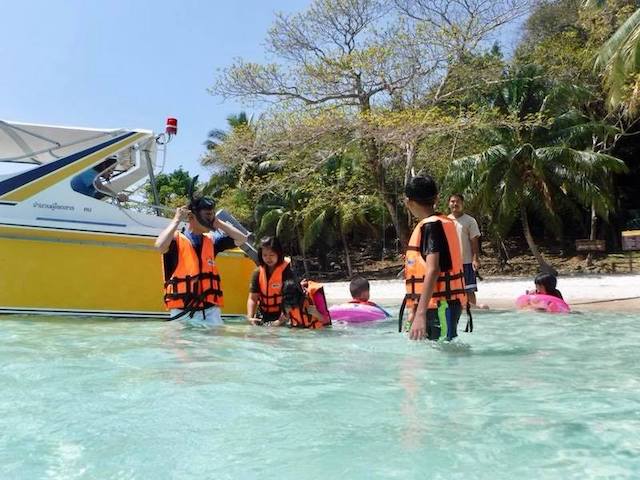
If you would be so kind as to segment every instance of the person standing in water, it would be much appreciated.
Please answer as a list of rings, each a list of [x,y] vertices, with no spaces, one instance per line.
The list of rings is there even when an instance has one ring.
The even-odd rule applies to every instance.
[[[454,193],[449,198],[448,204],[450,212],[448,218],[454,221],[458,234],[463,262],[463,268],[465,279],[465,285],[470,305],[477,306],[481,308],[489,308],[485,305],[477,305],[476,301],[477,283],[477,273],[480,268],[480,239],[481,233],[477,221],[471,216],[464,212],[464,199],[462,194],[458,193]]]
[[[408,317],[410,326],[409,337],[413,340],[429,339],[434,340],[442,339],[451,340],[457,336],[457,324],[467,299],[464,284],[461,250],[455,225],[452,220],[441,214],[437,214],[434,207],[438,198],[438,188],[433,178],[425,175],[413,177],[408,183],[405,189],[405,202],[408,210],[419,220],[411,236],[405,257],[405,274],[406,294],[400,312],[399,320],[400,326],[404,309],[408,307]]]
[[[268,236],[261,239],[258,254],[259,267],[253,273],[250,284],[250,290],[247,302],[247,320],[254,325],[282,326],[288,321],[283,308],[283,286],[285,281],[290,280],[295,281],[295,276],[290,266],[290,260],[286,258],[280,241],[275,237]]]
[[[165,304],[170,311],[172,320],[188,316],[190,322],[212,326],[222,324],[221,311],[223,304],[223,294],[221,280],[215,261],[216,255],[222,251],[244,244],[248,237],[228,223],[216,218],[214,201],[207,197],[192,199],[188,207],[179,207],[176,211],[174,218],[156,239],[155,247],[163,256],[165,283]],[[178,227],[183,222],[187,222],[187,226],[178,232]],[[223,234],[210,232],[219,229]]]

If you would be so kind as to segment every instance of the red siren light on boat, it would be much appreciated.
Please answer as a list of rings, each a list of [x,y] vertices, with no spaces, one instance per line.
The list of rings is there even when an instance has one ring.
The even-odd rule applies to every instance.
[[[166,121],[166,126],[165,130],[166,134],[171,136],[177,134],[177,130],[178,130],[177,126],[178,122],[176,118],[169,117]]]

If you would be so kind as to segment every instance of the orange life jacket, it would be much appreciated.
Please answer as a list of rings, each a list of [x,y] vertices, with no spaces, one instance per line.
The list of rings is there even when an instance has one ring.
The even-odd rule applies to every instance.
[[[210,234],[203,235],[201,252],[199,257],[195,249],[188,238],[182,233],[176,231],[174,238],[177,244],[178,258],[177,266],[169,279],[165,281],[165,291],[164,300],[168,309],[180,309],[195,310],[215,305],[223,307],[223,294],[218,270],[215,261],[214,241]]]
[[[322,285],[312,281],[309,282],[305,298],[302,305],[290,309],[288,313],[291,327],[300,328],[320,329],[331,325],[331,319],[327,314],[324,320],[319,319],[310,314],[308,310],[311,305],[317,307],[313,299],[317,295],[321,295],[326,306],[326,300],[324,297],[324,290]]]
[[[282,298],[283,276],[284,270],[290,265],[290,260],[286,257],[283,262],[275,266],[273,272],[268,276],[266,266],[259,266],[259,307],[262,312],[266,314],[274,314],[282,312]]]
[[[423,289],[426,267],[426,262],[421,253],[422,241],[422,226],[432,222],[441,221],[447,242],[451,259],[451,270],[440,272],[431,298],[428,305],[428,309],[437,309],[439,300],[459,300],[463,306],[467,304],[467,298],[464,286],[464,279],[462,257],[456,227],[452,220],[442,215],[432,215],[418,223],[411,236],[407,249],[404,268],[406,292],[405,299],[408,308],[416,307]]]

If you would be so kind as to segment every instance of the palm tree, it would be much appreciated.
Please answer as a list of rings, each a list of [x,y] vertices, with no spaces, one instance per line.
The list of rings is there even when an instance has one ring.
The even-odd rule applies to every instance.
[[[315,245],[320,244],[322,248],[328,249],[339,239],[342,244],[348,276],[352,276],[353,270],[349,248],[348,236],[356,227],[369,226],[374,230],[369,220],[376,209],[385,208],[378,196],[362,193],[361,188],[362,183],[360,178],[364,173],[360,164],[354,155],[335,155],[327,161],[312,182],[316,187],[304,212],[304,242],[307,249]]]
[[[623,162],[613,157],[591,151],[571,148],[562,138],[569,132],[575,132],[580,123],[588,122],[569,107],[570,92],[579,93],[570,87],[554,85],[544,78],[540,69],[534,66],[525,66],[508,75],[507,80],[493,98],[493,103],[502,113],[517,121],[512,125],[489,130],[493,145],[484,152],[455,160],[452,164],[446,182],[452,190],[462,191],[479,210],[490,216],[497,230],[504,235],[519,218],[529,248],[543,271],[552,270],[541,254],[533,238],[530,228],[530,214],[541,219],[553,231],[558,232],[562,223],[556,212],[561,202],[595,208],[605,219],[614,206],[612,197],[599,177],[605,174],[624,172],[626,168]]]
[[[348,276],[353,276],[353,268],[349,248],[348,236],[355,228],[365,226],[372,226],[369,220],[373,210],[384,208],[379,198],[374,195],[351,195],[347,192],[336,192],[331,201],[318,202],[306,212],[304,227],[304,242],[307,249],[322,240],[324,246],[333,244],[335,237],[339,237],[344,253]]]
[[[219,129],[213,129],[208,132],[207,139],[203,143],[208,151],[213,151],[223,142],[227,139],[229,133],[227,131]],[[240,113],[228,115],[226,119],[228,127],[232,131],[251,125],[253,121],[252,116],[250,119],[247,115],[246,112],[242,111]]]
[[[608,103],[610,108],[614,109],[623,106],[629,115],[635,113],[639,107],[640,87],[640,80],[637,75],[640,71],[640,9],[637,9],[613,34],[605,43],[599,51],[595,61],[595,67],[603,72],[605,84],[609,94]],[[606,4],[606,0],[585,0],[582,4],[586,7],[601,7]]]
[[[246,113],[243,111],[238,114],[227,116],[228,130],[214,129],[209,132],[207,139],[204,143],[208,151],[201,161],[202,165],[218,167],[224,166],[226,170],[230,169],[228,162],[223,162],[219,157],[220,147],[234,136],[243,137],[245,144],[253,145],[257,142],[258,128],[252,117],[248,117]],[[242,187],[247,179],[254,176],[281,170],[284,162],[276,158],[272,158],[262,154],[255,154],[251,152],[258,149],[249,148],[250,152],[244,152],[243,158],[232,158],[233,166],[231,170],[237,169],[237,186]]]
[[[271,191],[263,195],[259,200],[255,210],[258,235],[274,235],[283,241],[290,240],[296,243],[302,256],[305,274],[309,271],[303,234],[302,230],[304,219],[303,211],[307,198],[306,192],[300,188],[292,187],[279,193]]]

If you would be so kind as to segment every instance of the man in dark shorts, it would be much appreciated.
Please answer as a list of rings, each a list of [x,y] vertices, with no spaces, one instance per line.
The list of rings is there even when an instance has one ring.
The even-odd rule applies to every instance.
[[[464,212],[464,199],[462,194],[455,193],[450,196],[448,205],[451,213],[448,217],[455,222],[458,233],[463,260],[463,266],[465,277],[465,285],[470,305],[476,306],[477,278],[476,272],[480,269],[480,239],[481,233],[477,221],[471,216]],[[478,308],[488,308],[486,305],[478,304]]]

